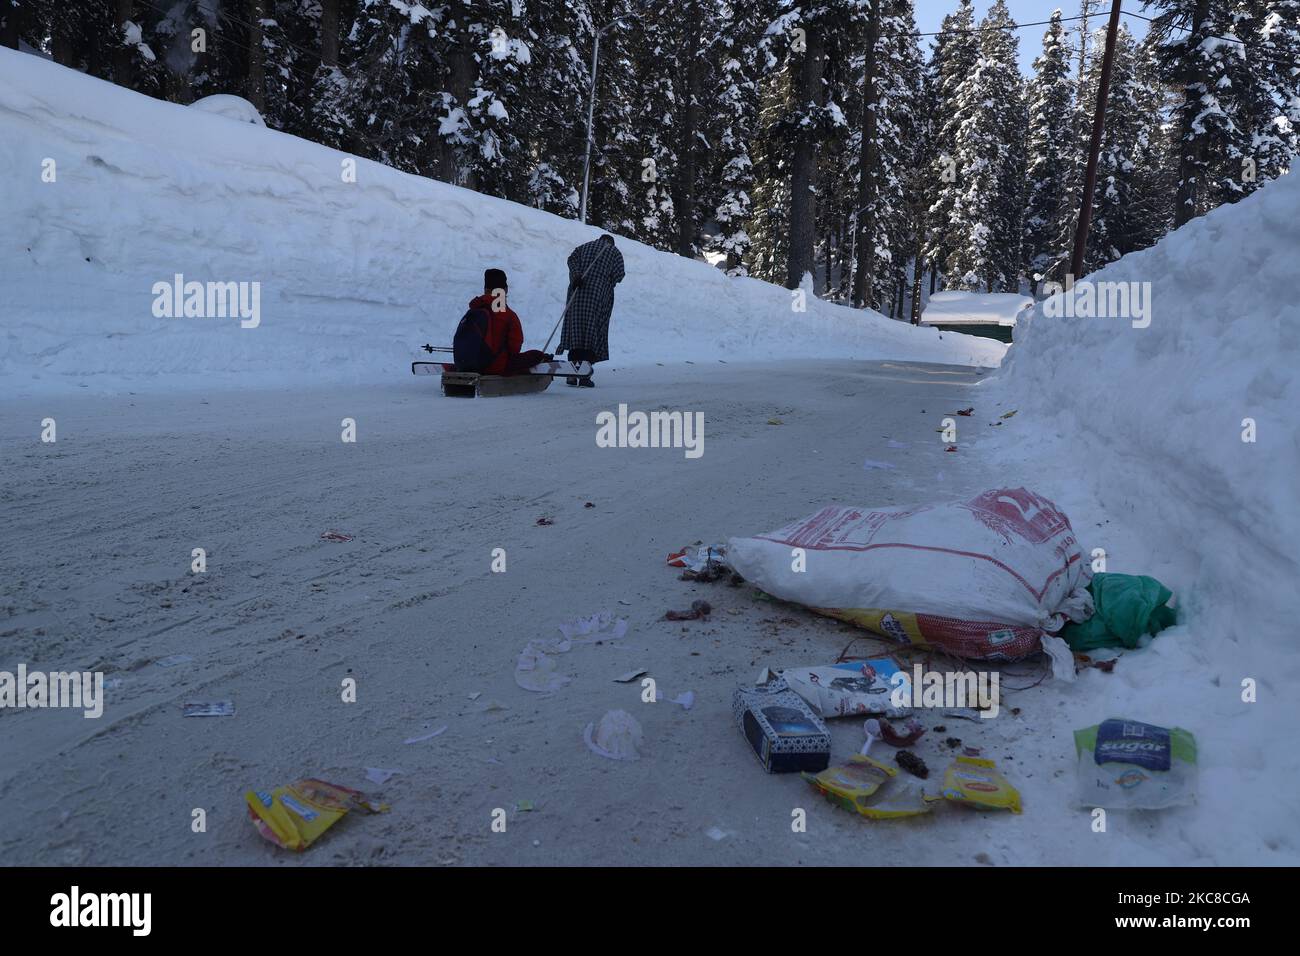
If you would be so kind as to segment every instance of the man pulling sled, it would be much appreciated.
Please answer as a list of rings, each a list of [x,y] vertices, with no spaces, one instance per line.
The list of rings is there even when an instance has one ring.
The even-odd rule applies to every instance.
[[[568,258],[569,284],[565,309],[561,319],[564,328],[558,351],[568,351],[568,362],[557,362],[554,355],[542,350],[522,350],[523,336],[520,318],[507,304],[508,284],[505,272],[499,269],[484,270],[484,293],[472,299],[457,328],[451,349],[423,346],[427,352],[452,351],[455,364],[412,362],[412,372],[432,374],[441,368],[445,394],[504,394],[543,390],[553,376],[564,375],[569,385],[591,387],[592,364],[608,359],[608,326],[612,312],[614,286],[624,278],[623,258],[608,235],[577,247]],[[523,376],[534,381],[534,385],[524,381],[511,385],[498,380]]]

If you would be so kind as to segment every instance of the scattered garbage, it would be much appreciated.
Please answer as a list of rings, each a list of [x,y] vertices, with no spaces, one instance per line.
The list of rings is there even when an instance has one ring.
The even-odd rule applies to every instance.
[[[800,668],[786,669],[782,675],[790,688],[806,700],[817,714],[825,718],[871,714],[899,716],[907,712],[907,708],[893,707],[890,692],[897,686],[902,686],[906,699],[911,700],[910,679],[893,657],[881,657],[867,660]]]
[[[514,809],[518,812],[532,812],[536,810],[536,805],[530,800],[519,800],[514,805]]]
[[[727,550],[725,544],[717,544],[707,545],[697,542],[667,556],[666,563],[670,566],[697,572],[702,570],[711,565],[726,565],[726,558]]]
[[[269,791],[247,791],[245,797],[251,820],[261,836],[280,847],[297,851],[304,850],[353,809],[369,813],[388,812],[389,806],[372,801],[361,792],[308,777]]]
[[[696,698],[695,691],[687,691],[671,699],[672,703],[678,704],[688,711],[692,708]]]
[[[1113,718],[1075,732],[1080,806],[1122,809],[1160,809],[1196,802],[1197,748],[1194,736],[1182,728],[1167,728],[1130,720]]]
[[[569,651],[568,642],[536,640],[529,642],[518,657],[514,676],[516,684],[523,689],[539,693],[548,693],[558,690],[570,682],[570,678],[557,672],[552,655]]]
[[[386,769],[369,767],[365,769],[365,775],[367,780],[378,785],[382,785],[388,782],[394,776],[403,774],[404,771],[397,769]]]
[[[1096,660],[1085,654],[1075,654],[1074,659],[1076,666],[1079,670],[1088,669],[1096,669],[1106,673],[1112,673],[1119,658],[1113,658],[1106,660]]]
[[[895,761],[901,768],[921,779],[927,779],[929,775],[929,769],[922,759],[909,750],[899,750],[895,755]]]
[[[973,415],[974,407],[968,407],[968,408],[957,410],[955,414],[959,416],[969,417]]]
[[[192,703],[183,705],[183,717],[231,717],[235,715],[235,707],[232,701],[218,701],[214,702]]]
[[[799,694],[792,691],[781,677],[760,686],[740,686],[734,691],[732,705],[733,717],[764,769],[771,773],[807,771],[816,772],[827,768],[830,756],[830,734],[826,726]]]
[[[875,461],[868,459],[864,461],[864,470],[892,470],[896,467],[893,463],[881,461]]]
[[[647,674],[649,672],[644,669],[637,669],[626,673],[618,677],[614,678],[614,682],[625,683],[630,683]]]
[[[612,613],[607,610],[563,622],[558,627],[566,641],[577,644],[593,643],[606,640],[616,640],[626,635],[628,626],[626,619],[614,617]],[[563,650],[568,651],[567,645]]]
[[[906,747],[914,745],[926,732],[923,726],[913,718],[908,718],[903,724],[902,733],[888,720],[871,720],[867,722],[876,724],[874,736],[878,737],[888,744],[895,747]]]
[[[1176,611],[1166,603],[1174,596],[1170,590],[1155,578],[1114,573],[1096,573],[1086,587],[1092,597],[1095,610],[1091,617],[1081,623],[1068,623],[1061,629],[1060,636],[1073,652],[1085,652],[1104,647],[1136,648],[1144,635],[1158,635],[1163,630],[1176,624]]]
[[[1073,682],[1076,676],[1076,668],[1074,658],[1066,642],[1059,637],[1045,633],[1040,636],[1040,641],[1043,651],[1049,660],[1053,678],[1067,683]]]
[[[705,831],[706,835],[712,840],[716,841],[720,841],[731,835],[730,833],[718,827],[714,826]]]
[[[404,740],[404,744],[409,745],[422,742],[439,736],[448,729],[446,724],[433,731],[422,735],[412,737]]]
[[[977,757],[963,755],[956,758],[946,771],[942,795],[948,800],[983,809],[1006,809],[1016,814],[1021,813],[1021,798],[1019,793],[996,768],[994,761]]]
[[[543,516],[537,519],[535,523],[538,526],[551,526],[555,524],[554,520],[551,517]]]
[[[671,621],[682,621],[697,620],[707,617],[712,611],[711,605],[706,601],[698,599],[692,602],[690,609],[682,611],[676,610],[669,610],[663,619]]]
[[[844,765],[829,767],[817,774],[803,773],[803,777],[823,794],[829,801],[843,808],[873,819],[889,819],[919,815],[929,812],[931,808],[920,786],[905,778],[899,778],[897,771],[868,756],[854,755]]]
[[[584,739],[587,745],[594,753],[610,759],[633,761],[639,759],[639,750],[643,737],[641,726],[637,720],[623,709],[608,711],[597,723],[589,723],[584,730]]]
[[[334,530],[327,530],[320,535],[321,540],[339,543],[349,542],[353,540],[353,536],[345,533]]]
[[[910,644],[937,647],[964,659],[1017,661],[1041,650],[1040,634],[1057,632],[1067,620],[1083,621],[1091,612],[1091,597],[1080,582],[1085,561],[1068,518],[1051,501],[1023,488],[996,488],[964,501],[878,509],[831,506],[768,534],[730,539],[726,557],[737,572],[767,593]],[[800,573],[790,555],[795,547],[804,550],[808,573]]]

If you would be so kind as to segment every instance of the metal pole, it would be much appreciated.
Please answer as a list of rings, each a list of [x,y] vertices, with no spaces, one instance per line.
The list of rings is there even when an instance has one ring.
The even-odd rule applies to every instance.
[[[587,132],[584,161],[584,170],[580,212],[580,222],[586,223],[587,217],[590,159],[593,135],[594,108],[600,39],[605,27],[595,32],[587,124]]]
[[[1096,184],[1098,156],[1104,127],[1105,109],[1112,68],[1115,43],[1122,0],[1113,0],[1109,21],[1099,84],[1080,210],[1075,237],[1070,275],[1076,279],[1082,275],[1086,243],[1092,215],[1092,202]]]

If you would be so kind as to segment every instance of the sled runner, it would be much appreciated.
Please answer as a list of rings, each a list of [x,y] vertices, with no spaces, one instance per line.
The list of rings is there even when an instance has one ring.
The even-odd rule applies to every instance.
[[[510,376],[503,376],[457,371],[453,364],[448,363],[412,361],[412,373],[419,375],[441,375],[442,390],[445,396],[456,397],[498,397],[508,395],[530,394],[546,390],[555,376],[590,378],[591,366],[584,362],[581,370],[569,362],[559,361],[546,362],[534,367],[529,373]]]

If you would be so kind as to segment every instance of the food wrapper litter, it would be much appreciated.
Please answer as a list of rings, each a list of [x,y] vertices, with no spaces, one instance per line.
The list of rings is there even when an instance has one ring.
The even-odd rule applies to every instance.
[[[374,802],[361,792],[313,778],[308,778],[268,791],[248,791],[245,795],[250,818],[260,834],[269,841],[282,848],[303,851],[350,811],[356,809],[368,813],[388,812],[388,805]]]

